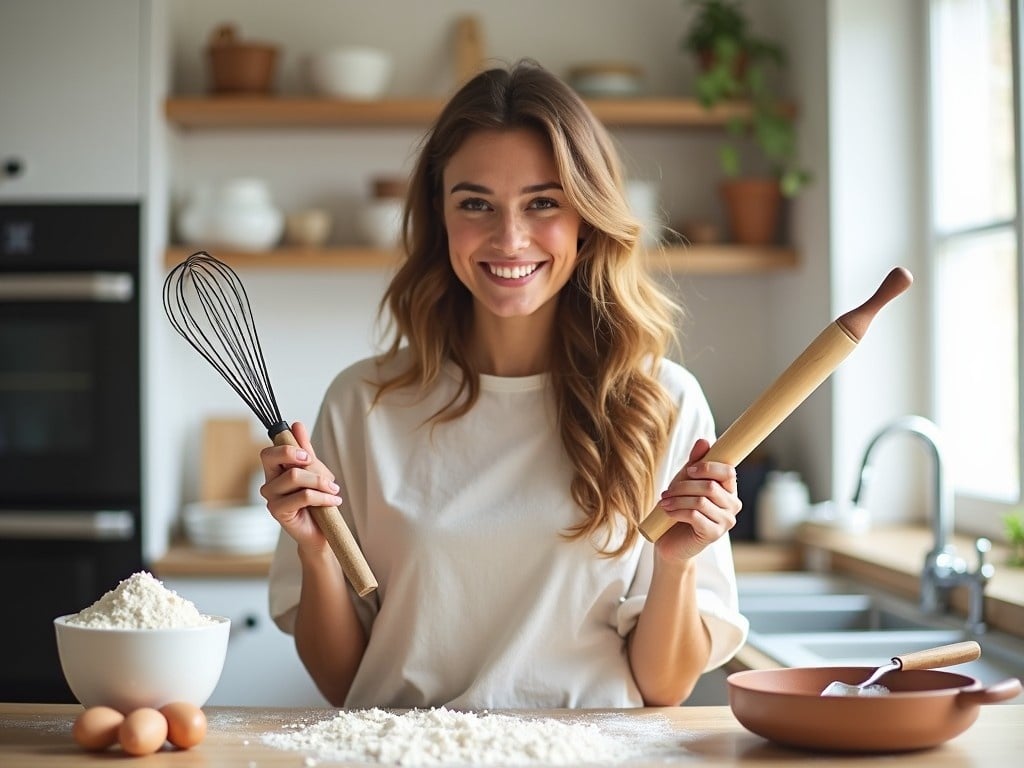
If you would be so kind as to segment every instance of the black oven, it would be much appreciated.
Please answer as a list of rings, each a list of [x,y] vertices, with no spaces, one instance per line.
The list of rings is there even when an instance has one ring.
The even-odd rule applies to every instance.
[[[0,205],[0,598],[11,616],[0,664],[0,700],[71,700],[57,661],[52,618],[81,609],[142,566],[141,530],[140,206],[133,204],[70,204]]]

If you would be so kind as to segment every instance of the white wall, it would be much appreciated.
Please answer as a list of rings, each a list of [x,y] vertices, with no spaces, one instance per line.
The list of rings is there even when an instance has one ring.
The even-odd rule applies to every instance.
[[[867,336],[836,375],[831,416],[836,438],[832,456],[833,485],[840,497],[852,494],[862,453],[872,434],[893,417],[913,411],[927,415],[927,347],[928,285],[923,232],[925,188],[925,98],[923,82],[924,4],[908,0],[832,0],[829,4],[828,64],[830,71],[831,258],[831,299],[834,307],[853,307],[865,299],[892,265],[905,265],[916,275],[913,288],[878,314]],[[866,500],[876,520],[891,520],[922,516],[927,498],[923,459],[927,455],[915,438],[889,439],[874,458],[878,467]]]
[[[243,37],[277,42],[285,50],[278,90],[290,93],[307,91],[301,63],[309,52],[344,42],[383,46],[396,56],[393,94],[443,94],[451,90],[451,37],[454,19],[467,10],[480,15],[487,53],[501,61],[530,56],[563,75],[570,64],[598,59],[626,59],[645,66],[651,93],[690,94],[693,66],[679,47],[687,16],[678,0],[524,0],[514,3],[317,0],[259,4],[237,0],[174,0],[165,6],[170,51],[169,84],[154,76],[157,102],[167,93],[201,93],[207,89],[204,48],[215,25],[235,21]],[[234,175],[259,175],[271,183],[276,201],[284,210],[325,204],[335,216],[334,242],[348,242],[356,236],[353,215],[372,174],[407,169],[418,130],[169,131],[165,142],[154,127],[153,210],[161,225],[153,225],[151,305],[148,511],[156,537],[148,541],[148,554],[159,554],[181,503],[195,499],[199,434],[203,417],[245,411],[236,396],[163,321],[156,278],[163,274],[163,231],[173,213],[168,207],[196,183],[217,182]],[[798,270],[771,276],[707,277],[676,275],[675,289],[691,315],[680,332],[684,359],[702,381],[721,429],[725,429],[832,318],[829,285],[826,5],[814,0],[776,0],[748,4],[757,28],[782,40],[790,50],[789,90],[800,106],[801,155],[815,173],[815,183],[791,206],[792,239],[802,253]],[[324,387],[339,369],[374,350],[373,320],[387,276],[380,272],[243,271],[285,419],[312,421]],[[723,222],[717,191],[717,132],[642,129],[616,131],[631,174],[661,180],[664,205],[673,224],[699,216]],[[829,399],[827,383],[767,443],[782,465],[805,473],[815,499],[831,494]]]

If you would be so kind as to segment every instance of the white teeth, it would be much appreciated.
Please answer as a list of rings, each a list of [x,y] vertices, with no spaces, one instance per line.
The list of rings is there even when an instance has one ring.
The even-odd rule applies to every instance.
[[[518,265],[512,267],[489,264],[488,267],[492,275],[507,279],[518,279],[530,275],[538,268],[538,264]]]

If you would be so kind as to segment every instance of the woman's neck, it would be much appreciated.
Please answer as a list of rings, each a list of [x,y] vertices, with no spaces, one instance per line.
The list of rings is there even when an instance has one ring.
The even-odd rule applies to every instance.
[[[471,346],[471,355],[479,373],[503,377],[522,377],[547,372],[550,367],[550,355],[554,323],[554,302],[550,308],[545,307],[530,316],[507,318],[478,314],[475,319]]]

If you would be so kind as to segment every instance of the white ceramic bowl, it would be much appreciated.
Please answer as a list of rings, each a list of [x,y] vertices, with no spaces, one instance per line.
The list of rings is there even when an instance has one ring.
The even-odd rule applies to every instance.
[[[338,48],[311,56],[308,63],[310,80],[314,89],[321,94],[356,100],[373,100],[383,95],[389,83],[392,69],[392,57],[385,51],[373,47],[353,46]]]
[[[225,183],[220,191],[213,209],[211,238],[215,244],[228,248],[243,251],[259,251],[271,248],[279,241],[284,229],[284,213],[273,204],[269,187],[264,180],[252,178],[238,178]]]
[[[374,247],[382,249],[393,249],[399,246],[401,235],[402,219],[404,204],[401,199],[374,199],[364,202],[358,213],[358,225],[364,241]]]
[[[254,554],[272,551],[277,544],[280,528],[264,505],[238,505],[227,503],[210,503],[196,502],[185,506],[183,513],[184,531],[192,543],[201,548],[241,554]]]
[[[78,626],[67,623],[68,615],[54,620],[59,658],[68,685],[79,702],[86,707],[105,705],[125,713],[141,707],[158,708],[170,702],[183,701],[202,707],[209,698],[219,681],[227,651],[230,620],[223,617],[210,617],[214,622],[205,626],[168,629],[106,629]]]
[[[633,96],[638,94],[641,90],[643,75],[642,70],[633,64],[622,62],[596,62],[598,63],[580,65],[571,69],[569,75],[569,83],[578,93],[585,97],[600,97]]]
[[[322,247],[329,237],[332,223],[330,213],[323,209],[313,208],[291,212],[286,216],[285,227],[286,236],[289,242],[306,247]]]

